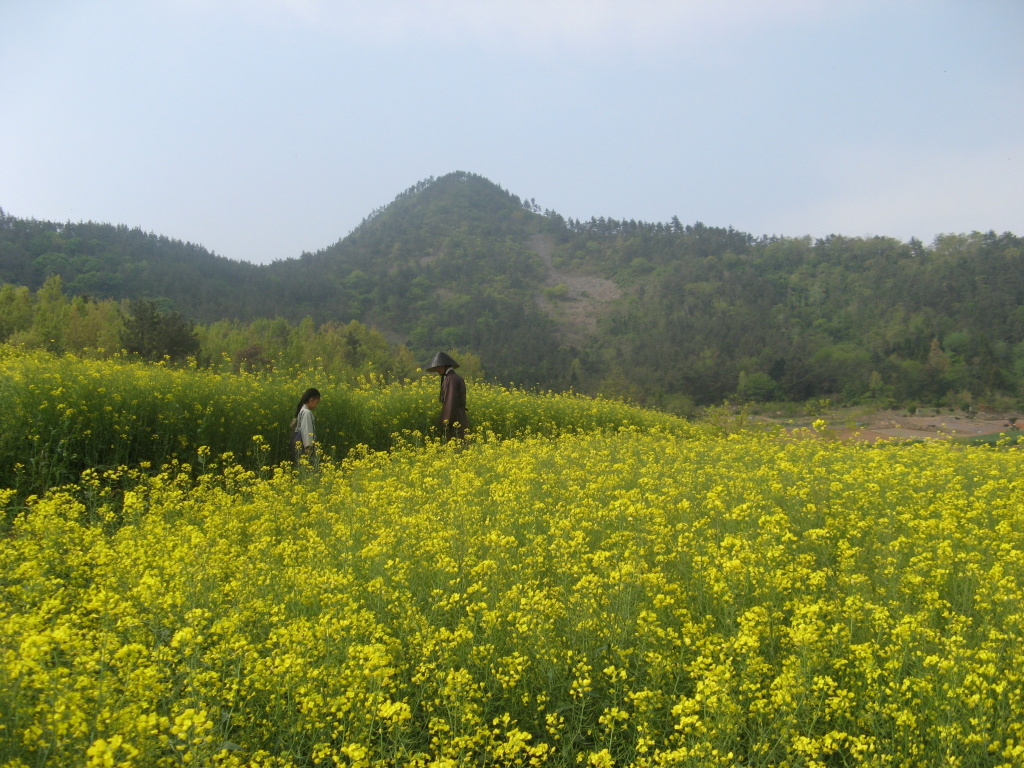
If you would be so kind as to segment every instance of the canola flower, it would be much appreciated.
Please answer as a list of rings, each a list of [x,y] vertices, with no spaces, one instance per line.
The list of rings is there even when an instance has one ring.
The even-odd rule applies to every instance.
[[[323,451],[340,459],[361,446],[383,451],[399,444],[424,445],[434,432],[437,413],[435,375],[409,382],[387,383],[372,375],[354,387],[326,378],[322,371],[252,374],[224,374],[192,366],[180,368],[115,359],[93,360],[0,346],[0,487],[17,488],[24,497],[67,483],[75,483],[86,468],[102,471],[148,464],[155,468],[172,461],[195,463],[198,451],[205,448],[218,455],[231,451],[236,461],[258,472],[292,456],[289,425],[299,394],[313,382],[324,393],[324,404],[317,413],[318,439]],[[551,393],[539,394],[474,382],[470,409],[477,433],[492,438],[653,425],[683,433],[690,428],[679,419],[615,402]]]
[[[386,453],[356,452],[305,483],[287,466],[264,477],[213,454],[217,469],[198,476],[181,463],[137,478],[119,499],[116,478],[89,477],[35,500],[0,543],[0,765],[233,766],[900,766],[1018,766],[1024,762],[1024,490],[1019,451],[936,444],[873,447],[751,433],[684,439],[655,429],[472,441],[466,450],[430,443]]]

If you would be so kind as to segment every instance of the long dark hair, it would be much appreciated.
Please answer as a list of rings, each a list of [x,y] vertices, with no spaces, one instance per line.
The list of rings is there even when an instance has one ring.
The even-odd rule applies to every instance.
[[[295,418],[297,418],[302,407],[305,404],[311,399],[316,398],[321,398],[321,395],[318,389],[314,388],[310,388],[304,391],[296,408]]]

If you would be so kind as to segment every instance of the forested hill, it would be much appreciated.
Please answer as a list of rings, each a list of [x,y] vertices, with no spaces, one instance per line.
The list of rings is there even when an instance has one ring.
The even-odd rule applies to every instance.
[[[713,402],[728,397],[801,400],[823,395],[925,402],[1024,397],[1024,249],[1018,235],[987,233],[944,235],[931,244],[882,238],[755,237],[735,230],[672,222],[656,224],[608,219],[574,222],[523,200],[478,175],[456,173],[419,183],[373,214],[344,239],[318,252],[260,267],[231,261],[196,246],[120,226],[40,222],[0,216],[0,282],[38,288],[49,275],[60,274],[66,292],[104,298],[153,298],[200,322],[280,316],[295,322],[307,316],[318,322],[360,320],[410,348],[419,360],[442,347],[478,354],[490,376],[502,381],[630,396],[642,402],[670,407],[684,401]]]
[[[506,381],[556,383],[572,361],[570,350],[559,349],[557,325],[537,300],[549,272],[533,244],[538,234],[551,226],[547,218],[524,207],[520,199],[479,176],[457,173],[416,185],[370,217],[340,242],[319,252],[270,265],[267,270],[277,286],[286,286],[289,292],[281,301],[302,317],[360,320],[384,332],[391,340],[404,342],[423,357],[437,348],[470,350],[481,356],[489,372]]]
[[[51,275],[60,275],[66,292],[73,295],[87,295],[99,298],[154,298],[198,320],[253,313],[260,304],[258,294],[265,282],[260,267],[217,256],[200,246],[121,225],[86,223],[61,223],[20,219],[6,215],[0,208],[0,282],[37,289]]]

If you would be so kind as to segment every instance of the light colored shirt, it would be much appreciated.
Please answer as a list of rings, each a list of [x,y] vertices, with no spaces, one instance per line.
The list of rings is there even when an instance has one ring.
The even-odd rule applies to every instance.
[[[302,442],[303,448],[309,448],[315,443],[315,420],[313,412],[304,403],[299,412],[297,419],[296,430],[299,434]]]

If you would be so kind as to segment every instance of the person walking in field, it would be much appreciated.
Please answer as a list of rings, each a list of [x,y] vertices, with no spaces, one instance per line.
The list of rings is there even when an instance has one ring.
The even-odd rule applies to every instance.
[[[316,466],[318,459],[316,448],[316,432],[314,411],[321,399],[321,393],[315,388],[308,388],[302,395],[297,407],[295,416],[291,422],[292,440],[296,465],[301,465],[303,458],[312,466]]]
[[[466,403],[466,386],[462,377],[454,371],[458,366],[457,362],[444,352],[438,352],[426,370],[438,373],[440,377],[440,393],[439,398],[441,405],[440,424],[443,441],[447,441],[453,437],[464,438],[469,425]]]

